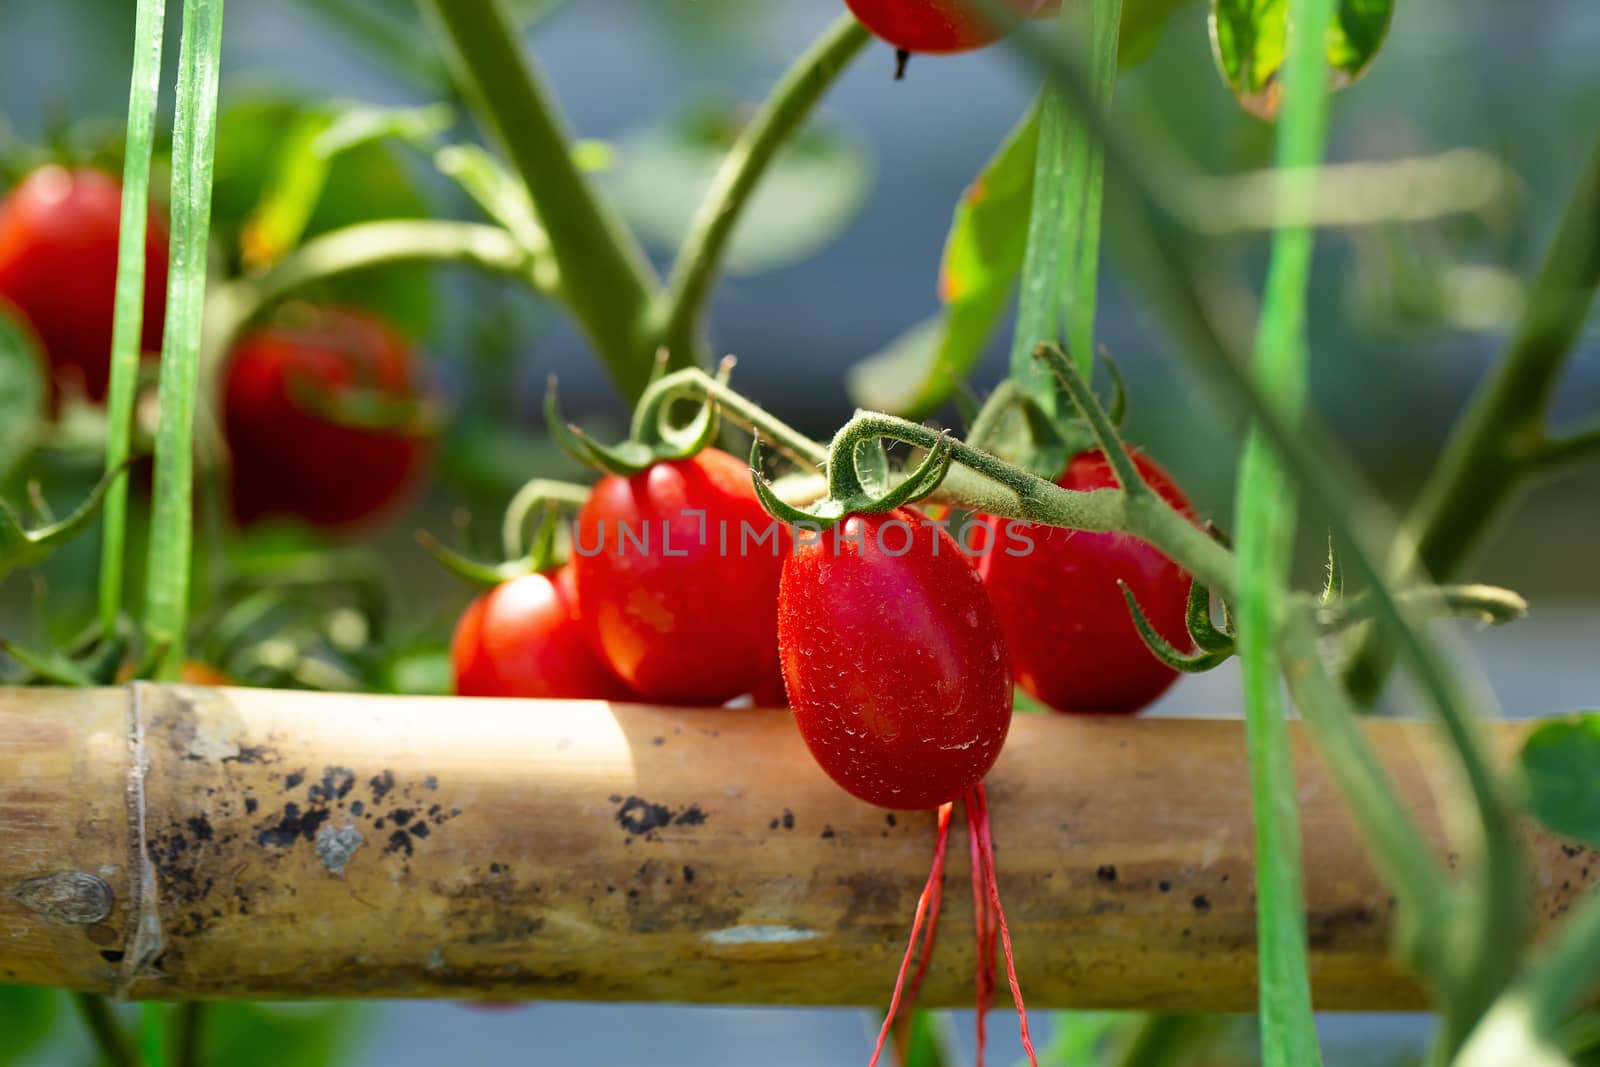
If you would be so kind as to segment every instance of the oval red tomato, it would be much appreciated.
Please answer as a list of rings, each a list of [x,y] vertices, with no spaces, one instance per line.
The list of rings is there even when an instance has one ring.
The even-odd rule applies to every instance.
[[[598,653],[631,688],[648,699],[687,704],[718,704],[756,690],[771,673],[776,653],[777,585],[789,541],[784,528],[765,513],[755,495],[747,463],[717,449],[705,449],[690,459],[658,462],[630,478],[608,475],[598,482],[573,527],[572,561],[585,630]]]
[[[93,169],[68,170],[51,164],[29,173],[0,204],[0,297],[18,308],[40,338],[49,362],[54,394],[80,390],[95,401],[104,401],[109,385],[121,203],[121,184],[109,175]],[[146,353],[160,351],[167,287],[168,237],[165,222],[151,211],[145,241],[145,291],[141,345]]]
[[[992,43],[1003,36],[1003,30],[980,14],[971,0],[846,0],[850,10],[872,33],[898,49],[919,53],[952,53],[972,50]],[[1047,0],[1005,0],[1019,16],[1028,17],[1040,12]]]
[[[625,686],[602,664],[585,639],[578,619],[574,574],[568,565],[551,574],[532,574],[507,581],[474,600],[459,621],[451,647],[458,696],[622,700],[631,696]]]
[[[1012,681],[1003,632],[976,571],[950,536],[913,511],[903,509],[883,515],[849,516],[838,526],[799,548],[784,565],[779,602],[779,645],[784,678],[796,721],[814,758],[837,783],[860,799],[888,808],[918,810],[955,800],[982,780],[997,759],[1012,720]]]
[[[232,459],[231,499],[234,516],[241,524],[275,516],[299,518],[317,526],[338,528],[370,520],[394,506],[418,478],[431,448],[428,438],[418,430],[351,424],[313,407],[312,400],[333,405],[358,390],[412,404],[419,400],[419,372],[411,346],[380,320],[362,311],[319,307],[303,321],[261,327],[244,338],[231,353],[225,373],[222,425]]]
[[[1153,702],[1174,683],[1178,674],[1155,658],[1138,634],[1117,582],[1126,582],[1155,629],[1176,648],[1189,652],[1193,647],[1185,620],[1191,577],[1158,550],[1129,534],[1074,531],[1024,524],[1008,535],[1005,520],[988,519],[995,536],[979,557],[979,569],[1006,633],[1017,683],[1042,702],[1062,712],[1133,713]],[[1056,483],[1067,489],[1091,490],[1118,484],[1103,453],[1094,449],[1075,456]],[[1143,454],[1134,453],[1134,461],[1144,478],[1168,503],[1193,518],[1190,504],[1165,471]]]

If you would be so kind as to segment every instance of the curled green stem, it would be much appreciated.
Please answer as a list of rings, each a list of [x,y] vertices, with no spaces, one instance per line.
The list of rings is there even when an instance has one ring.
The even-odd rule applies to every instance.
[[[672,269],[665,292],[657,299],[653,314],[655,340],[673,352],[677,366],[691,360],[681,349],[693,347],[699,320],[737,221],[775,155],[804,123],[819,100],[871,38],[851,13],[841,15],[786,73],[727,154],[704,199]]]
[[[635,428],[658,425],[665,407],[678,399],[694,399],[713,402],[723,417],[749,431],[759,432],[763,439],[797,463],[819,470],[827,466],[829,449],[785,423],[757,404],[733,390],[727,383],[698,368],[686,368],[660,377],[646,389],[636,409],[633,424]]]

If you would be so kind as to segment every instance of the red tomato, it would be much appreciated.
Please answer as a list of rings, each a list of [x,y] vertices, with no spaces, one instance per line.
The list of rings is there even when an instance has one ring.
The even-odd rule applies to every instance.
[[[92,168],[70,171],[51,164],[29,173],[0,204],[0,297],[17,306],[38,334],[50,363],[54,394],[66,389],[80,390],[96,401],[104,401],[109,384],[121,202],[120,182]],[[160,352],[167,284],[168,236],[164,220],[150,213],[145,244],[145,292],[141,345],[145,352]]]
[[[600,662],[586,641],[577,617],[573,569],[566,565],[550,575],[532,574],[505,582],[476,599],[460,618],[451,648],[458,696],[564,699],[627,699],[630,694],[619,680]]]
[[[784,565],[779,602],[780,654],[787,690],[799,728],[816,760],[837,783],[860,799],[887,808],[921,810],[954,800],[983,779],[996,760],[1009,729],[1012,712],[1012,678],[1002,630],[977,573],[950,536],[913,511],[904,509],[881,515],[853,516],[799,549]]]
[[[1003,30],[981,15],[975,0],[845,0],[851,11],[872,33],[898,49],[920,53],[951,53],[972,50],[992,43],[1003,36]],[[1005,0],[1020,17],[1037,15],[1047,0]]]
[[[1062,712],[1134,713],[1156,700],[1176,679],[1178,674],[1155,658],[1140,638],[1117,583],[1126,582],[1157,632],[1179,650],[1193,650],[1185,619],[1191,578],[1173,562],[1147,543],[1123,533],[1092,533],[1024,524],[1007,531],[1007,520],[988,519],[996,536],[979,558],[979,567],[1005,631],[1017,682],[1037,699]],[[1117,486],[1105,454],[1095,449],[1075,456],[1056,484],[1068,489],[1089,490]],[[1161,467],[1137,452],[1134,463],[1151,486],[1172,506],[1193,518],[1190,503]]]
[[[574,523],[572,560],[585,629],[594,648],[626,684],[646,698],[666,702],[713,705],[756,690],[771,673],[776,653],[777,585],[789,541],[786,529],[766,514],[755,496],[747,463],[717,449],[706,449],[689,459],[659,462],[629,478],[610,475],[600,480]]]
[[[407,402],[418,399],[417,362],[408,344],[378,319],[357,310],[317,309],[306,324],[266,326],[248,335],[232,352],[225,375],[222,424],[232,458],[232,508],[241,524],[275,516],[297,517],[321,527],[343,527],[367,521],[393,506],[417,479],[429,452],[429,441],[417,432],[348,425],[305,405],[309,395],[336,400],[343,391],[366,389]]]

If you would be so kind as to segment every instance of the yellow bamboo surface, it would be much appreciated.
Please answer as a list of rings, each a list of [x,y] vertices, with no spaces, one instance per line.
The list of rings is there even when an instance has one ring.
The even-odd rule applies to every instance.
[[[339,695],[141,685],[94,691],[0,690],[0,981],[56,985],[135,998],[306,997],[486,997],[881,1006],[891,986],[933,845],[932,813],[889,813],[852,800],[814,767],[786,712]],[[1235,721],[1133,720],[1019,716],[989,786],[1002,891],[1030,1006],[1239,1012],[1255,1005],[1252,834],[1242,725]],[[1412,1009],[1421,993],[1386,961],[1393,909],[1306,737],[1297,733],[1315,998],[1322,1009]],[[1375,721],[1366,726],[1442,857],[1452,855],[1441,816],[1455,787],[1425,725]],[[944,912],[924,1003],[969,1004],[974,960],[966,834],[953,831]],[[1540,921],[1547,929],[1600,874],[1600,855],[1530,832]],[[1507,758],[1525,727],[1505,725],[1495,735]]]

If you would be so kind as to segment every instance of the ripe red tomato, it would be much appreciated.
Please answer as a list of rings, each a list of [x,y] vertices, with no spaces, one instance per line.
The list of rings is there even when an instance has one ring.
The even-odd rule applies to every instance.
[[[409,403],[418,400],[419,374],[411,346],[382,322],[365,312],[323,307],[312,311],[307,322],[262,327],[244,338],[232,352],[225,373],[222,424],[232,458],[232,509],[241,524],[273,516],[297,517],[317,526],[338,528],[364,522],[392,507],[416,480],[430,451],[430,441],[418,431],[351,425],[306,405],[309,398],[336,399],[358,388]]]
[[[973,50],[992,43],[1003,36],[1003,30],[983,16],[973,0],[845,0],[851,11],[872,33],[898,49],[919,53],[952,53]],[[1047,0],[1005,0],[1019,16],[1030,17],[1040,12]]]
[[[1126,582],[1157,632],[1180,651],[1194,648],[1185,621],[1191,578],[1173,562],[1148,543],[1123,533],[1092,533],[1028,525],[1007,536],[1006,520],[988,519],[993,536],[979,558],[979,568],[1006,633],[1017,683],[1033,696],[1061,712],[1134,713],[1156,700],[1176,679],[1178,674],[1155,658],[1141,640],[1117,583]],[[1067,489],[1091,490],[1118,484],[1103,453],[1094,449],[1075,456],[1056,483]],[[1145,479],[1168,503],[1193,518],[1192,506],[1163,469],[1137,452],[1133,460]]]
[[[67,170],[53,164],[30,172],[0,204],[0,297],[19,308],[42,341],[51,369],[54,396],[64,389],[80,390],[96,401],[104,401],[109,384],[121,202],[121,183],[96,169]],[[141,345],[145,352],[160,352],[167,287],[168,235],[164,220],[150,213],[145,242],[145,292]]]
[[[903,509],[888,514],[847,517],[840,525],[798,548],[783,568],[779,605],[780,658],[796,722],[811,752],[830,777],[855,796],[883,807],[920,811],[957,799],[982,780],[999,756],[1012,716],[1012,678],[1003,632],[978,575],[952,538],[912,510]]]
[[[610,475],[600,480],[574,523],[572,560],[585,631],[602,658],[631,688],[648,699],[687,704],[719,704],[757,689],[771,673],[776,653],[777,585],[789,541],[786,529],[766,514],[755,495],[747,463],[717,449],[706,449],[689,459],[659,462],[629,478]]]
[[[458,696],[564,699],[627,699],[630,695],[625,686],[598,659],[584,637],[578,620],[574,574],[570,565],[549,574],[532,574],[507,581],[474,600],[459,620],[451,647]]]

